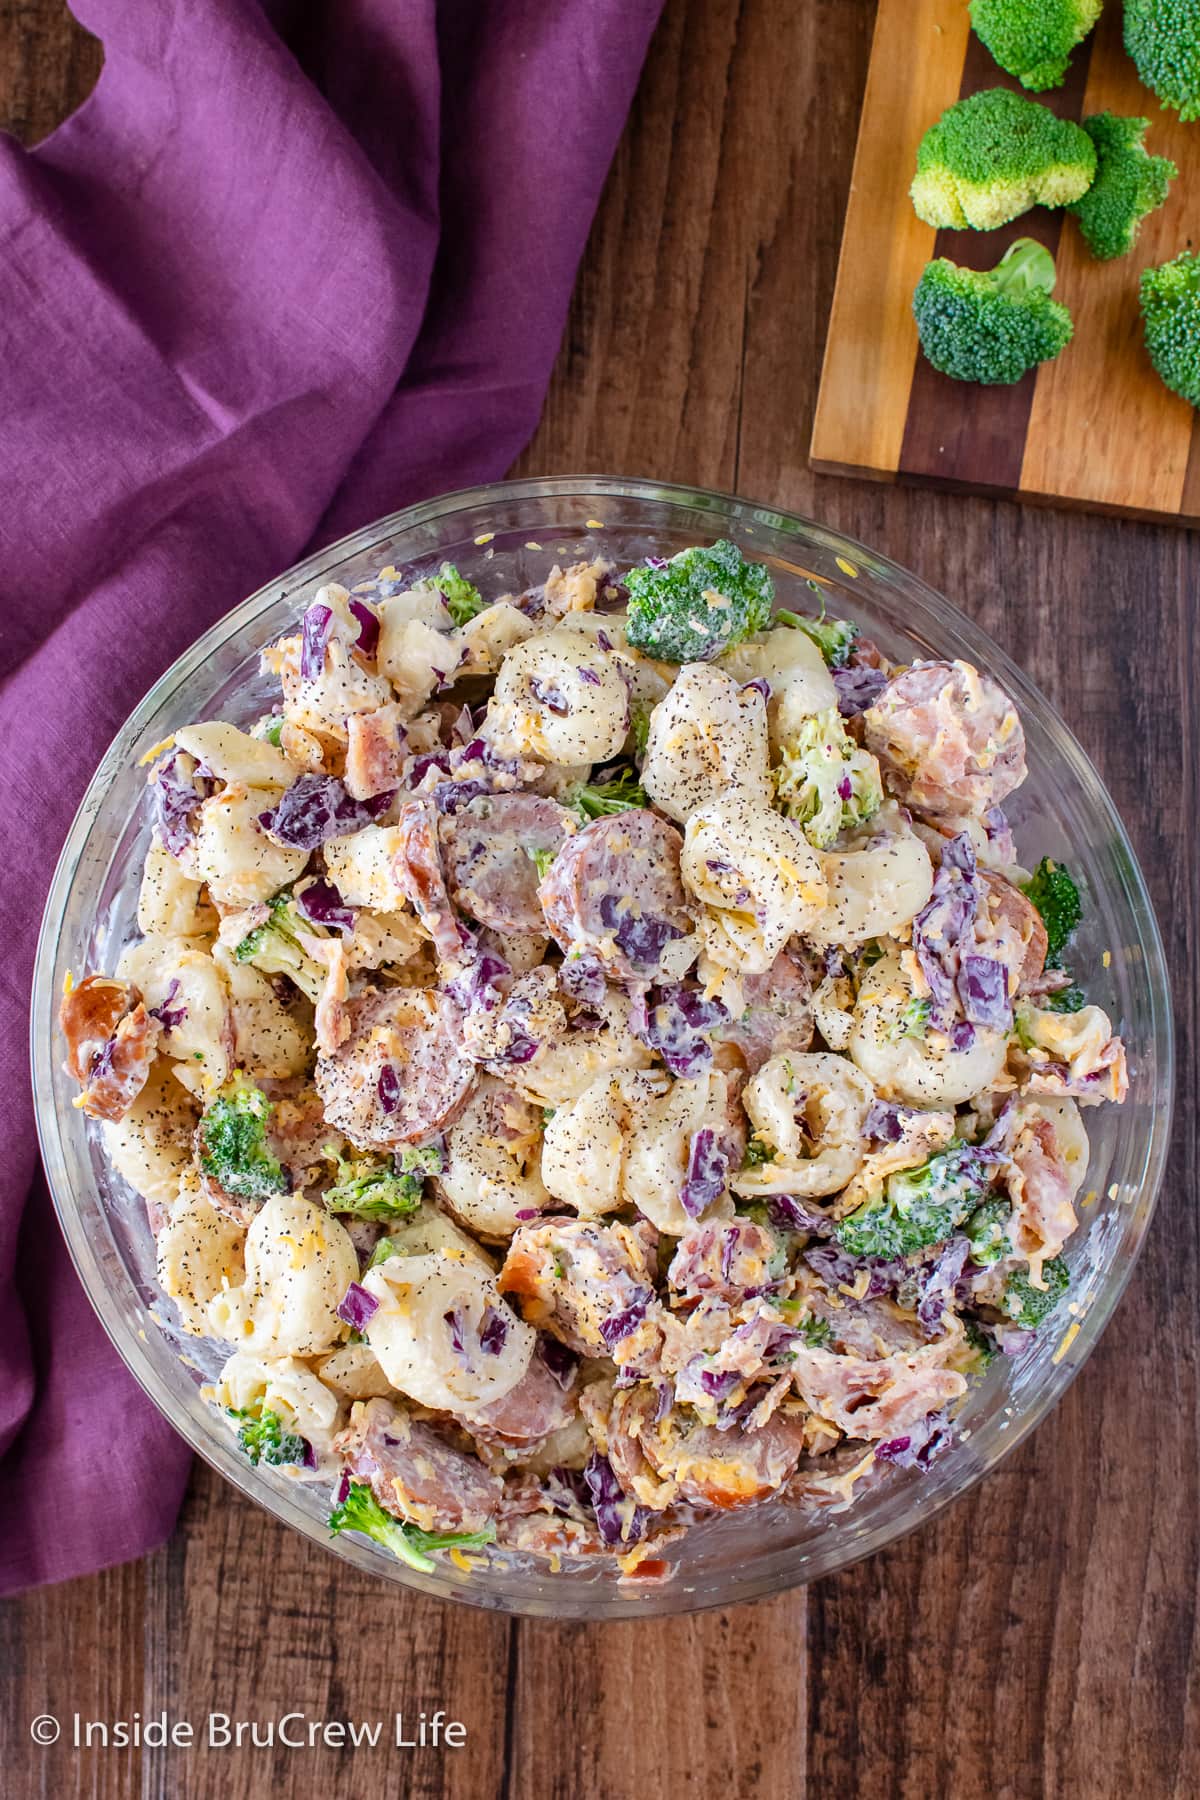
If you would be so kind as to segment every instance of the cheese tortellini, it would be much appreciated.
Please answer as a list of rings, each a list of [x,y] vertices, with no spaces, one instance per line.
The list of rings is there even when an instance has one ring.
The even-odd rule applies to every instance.
[[[330,1348],[345,1332],[337,1311],[350,1283],[358,1278],[359,1258],[346,1228],[322,1208],[297,1194],[280,1194],[266,1201],[251,1223],[245,1237],[245,1282],[216,1294],[207,1307],[210,1333],[251,1352],[270,1357],[311,1356]]]
[[[816,944],[855,946],[890,933],[914,917],[929,899],[933,883],[933,869],[926,846],[905,824],[896,803],[884,803],[868,826],[843,847],[836,847],[822,854],[820,863],[828,894],[819,915],[808,923],[805,934]]]
[[[1005,1032],[975,1026],[962,1034],[966,1041],[961,1047],[955,1045],[954,1034],[929,1025],[915,1036],[909,1026],[913,1002],[920,999],[895,946],[862,973],[848,1049],[851,1058],[884,1097],[928,1108],[960,1105],[988,1089],[1002,1076],[1009,1046]]]
[[[826,905],[827,888],[822,866],[800,827],[766,805],[733,793],[698,810],[688,818],[680,867],[685,885],[703,905],[700,932],[707,955],[717,964],[748,974],[765,974],[792,935],[810,930]]]
[[[310,1466],[295,1466],[294,1473],[301,1477],[318,1478],[327,1473],[325,1466],[331,1457],[333,1438],[341,1421],[342,1406],[338,1396],[304,1361],[292,1356],[270,1359],[245,1351],[236,1351],[223,1366],[212,1394],[216,1404],[226,1411],[258,1417],[270,1411],[279,1418],[282,1431],[303,1437],[314,1455]]]
[[[517,645],[503,659],[489,710],[487,734],[500,754],[536,757],[553,764],[598,764],[618,755],[629,728],[629,696],[618,661],[596,639],[566,623]]]
[[[494,1275],[474,1258],[451,1248],[410,1256],[393,1256],[367,1271],[361,1284],[377,1304],[368,1324],[371,1349],[392,1386],[424,1406],[456,1413],[477,1411],[500,1400],[512,1390],[527,1371],[533,1352],[535,1332],[515,1315],[497,1289]]]
[[[642,783],[648,796],[660,810],[683,825],[700,806],[736,791],[755,803],[769,805],[771,795],[765,704],[758,689],[741,687],[727,674],[707,664],[690,664],[682,668],[669,693],[650,714]]]
[[[770,1151],[769,1158],[742,1171],[733,1182],[736,1193],[749,1197],[772,1193],[789,1193],[805,1197],[827,1196],[846,1187],[861,1165],[864,1154],[864,1123],[876,1095],[871,1081],[843,1056],[819,1052],[773,1056],[750,1080],[741,1098],[759,1141]]]

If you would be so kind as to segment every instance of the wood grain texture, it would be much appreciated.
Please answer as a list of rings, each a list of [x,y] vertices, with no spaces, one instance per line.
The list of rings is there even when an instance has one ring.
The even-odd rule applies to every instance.
[[[909,565],[964,606],[1034,674],[1095,757],[1129,825],[1153,888],[1177,981],[1181,1108],[1172,1169],[1150,1244],[1108,1334],[1056,1414],[987,1481],[921,1533],[836,1579],[730,1613],[602,1629],[505,1622],[377,1592],[198,1467],[174,1541],[146,1562],[10,1603],[0,1614],[0,1745],[5,1793],[59,1800],[223,1795],[444,1796],[468,1800],[639,1800],[663,1794],[817,1800],[1189,1800],[1200,1791],[1200,1451],[1198,1161],[1194,1104],[1200,875],[1194,848],[1199,667],[1191,596],[1200,584],[1200,552],[1191,533],[834,478],[809,469],[807,451],[875,14],[871,0],[669,0],[583,263],[544,422],[521,470],[561,474],[591,467],[724,486],[821,518]],[[263,1719],[300,1705],[345,1718],[395,1697],[457,1709],[471,1724],[470,1752],[401,1762],[370,1753],[76,1755],[30,1744],[28,1719],[55,1705],[101,1715],[238,1708]],[[28,0],[22,15],[59,14],[49,0]]]
[[[1036,97],[1064,118],[1104,110],[1149,117],[1151,150],[1175,159],[1181,172],[1166,206],[1148,221],[1133,253],[1108,264],[1095,261],[1067,215],[1037,208],[996,232],[932,231],[915,219],[907,192],[923,131],[958,97],[997,85],[1021,92],[969,30],[967,8],[957,0],[881,0],[863,110],[856,162],[811,448],[818,468],[1020,497],[1184,523],[1200,522],[1200,443],[1193,410],[1162,386],[1142,347],[1138,294],[1139,271],[1193,243],[1200,214],[1200,135],[1157,106],[1123,51],[1120,6],[1109,5],[1095,34],[1076,52],[1064,87]],[[1056,295],[1075,317],[1075,339],[1062,356],[1009,388],[966,387],[937,373],[918,351],[910,301],[924,261],[936,254],[973,268],[993,268],[1016,237],[1035,236],[1057,255]]]

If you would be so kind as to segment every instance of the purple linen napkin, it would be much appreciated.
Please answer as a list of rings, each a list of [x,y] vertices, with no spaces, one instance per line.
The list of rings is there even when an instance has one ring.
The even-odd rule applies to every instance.
[[[34,940],[54,861],[89,775],[130,709],[173,658],[233,604],[310,547],[422,496],[502,475],[535,428],[583,245],[661,0],[275,0],[77,0],[78,17],[105,42],[106,63],[96,94],[49,141],[30,153],[0,136],[0,829],[6,864],[0,899],[0,1115],[6,1152],[0,1183],[0,1593],[87,1572],[145,1552],[169,1535],[186,1480],[188,1453],[120,1364],[76,1282],[37,1165],[25,1041]]]

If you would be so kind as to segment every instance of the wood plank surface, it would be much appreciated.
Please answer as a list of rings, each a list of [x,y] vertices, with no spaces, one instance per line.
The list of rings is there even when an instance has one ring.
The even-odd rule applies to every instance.
[[[958,98],[997,85],[1021,92],[972,33],[964,0],[880,0],[813,439],[812,460],[822,469],[986,491],[1184,523],[1200,521],[1200,438],[1193,409],[1163,387],[1143,351],[1138,300],[1139,271],[1194,243],[1200,218],[1200,134],[1157,106],[1123,49],[1120,4],[1109,4],[1095,33],[1076,51],[1064,86],[1036,97],[1066,119],[1106,110],[1150,119],[1149,148],[1176,161],[1181,171],[1166,205],[1148,220],[1132,253],[1109,263],[1096,262],[1066,214],[1037,208],[996,232],[934,231],[917,221],[907,194],[923,132]],[[942,377],[918,352],[911,296],[925,261],[936,254],[977,269],[994,267],[1013,240],[1025,235],[1046,243],[1059,261],[1055,293],[1075,318],[1075,339],[1061,356],[1011,387],[975,388]]]
[[[726,487],[821,518],[898,558],[960,602],[1024,664],[1064,712],[1110,784],[1152,883],[1177,983],[1181,1051],[1179,1124],[1171,1173],[1150,1243],[1105,1339],[1055,1415],[984,1484],[918,1535],[814,1588],[724,1613],[604,1628],[517,1623],[385,1593],[267,1518],[200,1466],[172,1544],[142,1563],[13,1601],[0,1610],[0,1785],[15,1800],[437,1796],[446,1800],[645,1800],[662,1795],[830,1800],[1191,1800],[1200,1790],[1200,1474],[1198,1348],[1200,1237],[1195,1100],[1200,869],[1195,850],[1198,661],[1192,597],[1200,586],[1200,553],[1192,533],[813,474],[806,458],[876,10],[869,0],[669,0],[586,254],[542,428],[520,464],[525,474],[599,468]],[[402,1703],[409,1712],[441,1705],[470,1725],[467,1752],[388,1755],[380,1751],[75,1752],[32,1744],[28,1722],[45,1710],[105,1717],[240,1711],[265,1720],[297,1707],[336,1720]],[[96,66],[53,0],[0,0],[0,117],[38,130],[80,96]]]

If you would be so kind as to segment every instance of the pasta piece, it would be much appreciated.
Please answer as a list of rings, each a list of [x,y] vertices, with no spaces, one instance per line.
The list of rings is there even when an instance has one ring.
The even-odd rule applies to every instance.
[[[180,1183],[179,1194],[167,1221],[156,1237],[157,1280],[165,1296],[175,1304],[184,1331],[191,1336],[210,1335],[209,1307],[244,1276],[246,1231],[242,1226],[213,1207],[188,1174]]]
[[[514,1388],[528,1369],[536,1333],[514,1314],[497,1290],[495,1277],[473,1258],[449,1249],[421,1255],[392,1257],[366,1272],[362,1284],[378,1305],[369,1322],[371,1348],[392,1385],[423,1405],[460,1414],[492,1404]]]
[[[244,1349],[269,1357],[313,1356],[332,1347],[344,1330],[336,1311],[350,1283],[359,1277],[359,1259],[347,1231],[336,1219],[298,1194],[273,1195],[256,1214],[245,1235],[245,1283],[218,1293],[207,1307],[210,1332]]]
[[[816,644],[804,632],[783,625],[722,652],[714,667],[728,672],[740,684],[764,679],[771,690],[767,706],[769,738],[772,749],[778,752],[782,745],[794,737],[803,719],[837,706],[837,693],[832,677]]]
[[[927,1108],[953,1107],[989,1090],[1003,1073],[1007,1053],[1006,1033],[982,1027],[966,1028],[962,1047],[956,1048],[951,1035],[926,1024],[921,1035],[911,1034],[912,1001],[919,998],[895,950],[890,950],[862,974],[848,1054],[884,1097]]]
[[[342,1422],[342,1407],[339,1398],[307,1364],[295,1357],[270,1359],[245,1351],[236,1351],[225,1363],[211,1394],[215,1404],[225,1410],[257,1417],[268,1411],[277,1415],[283,1432],[299,1435],[312,1448],[313,1462],[310,1467],[295,1466],[296,1475],[327,1478],[334,1437]]]
[[[283,1005],[269,979],[249,963],[241,962],[220,943],[214,949],[211,958],[224,979],[229,996],[229,1015],[233,1041],[232,1062],[256,1081],[282,1080],[305,1071],[310,1057],[309,1039],[296,1017]]]
[[[119,972],[138,987],[149,1005],[165,1023],[159,1050],[177,1062],[189,1064],[201,1087],[221,1087],[229,1077],[234,1051],[233,1028],[226,979],[202,939],[147,937],[125,947],[118,964]]]
[[[504,657],[489,706],[483,734],[501,756],[533,756],[550,763],[601,763],[617,755],[625,741],[629,719],[629,696],[618,662],[589,637],[564,625],[518,645]]]
[[[485,1240],[504,1240],[515,1230],[523,1218],[547,1208],[550,1200],[538,1168],[543,1126],[542,1111],[508,1084],[492,1075],[480,1079],[463,1114],[447,1133],[446,1161],[438,1180],[442,1193],[458,1219]]]
[[[870,1081],[846,1057],[819,1052],[795,1055],[783,1054],[770,1059],[748,1083],[741,1098],[759,1139],[771,1151],[767,1160],[735,1174],[731,1185],[738,1194],[749,1197],[772,1193],[788,1193],[803,1197],[822,1197],[841,1191],[861,1166],[865,1154],[864,1125],[876,1095]]]
[[[454,653],[457,678],[495,673],[510,650],[536,633],[538,624],[509,601],[502,600],[485,608],[452,634],[451,641]]]
[[[155,1063],[145,1085],[122,1120],[102,1124],[105,1149],[114,1168],[147,1203],[152,1229],[162,1224],[179,1195],[181,1179],[192,1166],[192,1137],[199,1114],[187,1092],[175,1078],[170,1063],[161,1059]]]
[[[683,666],[668,695],[651,711],[642,777],[644,789],[659,809],[683,825],[697,808],[734,792],[766,807],[771,801],[766,712],[762,695],[756,688],[740,688],[735,680],[720,669],[699,662]]]
[[[156,834],[148,848],[139,892],[137,915],[138,928],[145,935],[180,936],[200,935],[215,923],[215,916],[201,902],[201,883],[187,875],[176,858],[168,851]]]
[[[406,894],[396,875],[396,860],[402,847],[400,831],[394,826],[369,825],[356,832],[327,841],[323,848],[327,877],[337,888],[345,904],[388,913],[400,913],[407,910]]]
[[[274,804],[274,794],[263,789],[234,784],[201,804],[194,853],[194,873],[208,886],[215,902],[222,907],[235,909],[266,900],[303,873],[309,853],[276,843],[259,827],[259,816]]]
[[[322,1382],[337,1393],[351,1400],[364,1400],[392,1395],[395,1391],[367,1343],[350,1343],[336,1348],[316,1361],[315,1368]]]
[[[175,746],[190,753],[213,776],[223,783],[271,790],[287,788],[294,778],[294,771],[285,754],[264,739],[254,737],[225,721],[213,721],[184,727],[175,733]]]
[[[914,917],[928,901],[933,887],[933,870],[927,849],[906,824],[896,803],[885,803],[863,831],[845,847],[823,853],[821,865],[827,886],[827,900],[820,912],[806,927],[806,935],[817,945],[857,946],[875,937],[891,934]]]
[[[728,1084],[725,1075],[715,1069],[700,1079],[665,1082],[662,1076],[635,1074],[618,1077],[627,1113],[626,1144],[622,1178],[625,1200],[661,1231],[680,1236],[694,1218],[706,1215],[723,1193],[722,1171],[741,1158],[741,1144],[713,1164],[712,1194],[702,1191],[690,1205],[685,1205],[696,1142],[706,1136],[718,1151],[723,1141],[731,1139]]]
[[[708,955],[715,963],[749,974],[766,974],[792,934],[808,931],[826,904],[826,884],[820,863],[800,827],[768,807],[735,793],[702,808],[688,820],[681,862],[684,883],[705,906],[699,929]]]

